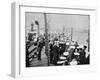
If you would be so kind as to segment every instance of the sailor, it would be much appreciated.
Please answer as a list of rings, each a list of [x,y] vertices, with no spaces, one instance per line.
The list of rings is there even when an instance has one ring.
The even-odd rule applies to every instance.
[[[64,53],[66,48],[66,44],[64,42],[60,42],[59,47],[60,47],[59,52],[60,50],[60,56]]]
[[[79,63],[79,55],[80,55],[77,48],[76,50],[75,48],[74,57]]]
[[[75,48],[77,48],[79,46],[78,43],[79,42],[75,42]]]
[[[75,46],[70,46],[69,55],[69,60],[68,58],[69,62],[71,62],[74,57],[74,52]]]
[[[69,45],[70,45],[69,42],[66,42],[66,47],[65,51],[68,51]]]
[[[54,57],[54,61],[53,61],[56,66],[57,64],[57,62],[59,58],[59,41],[55,41],[54,43],[53,52]]]
[[[80,56],[80,64],[84,64],[85,62],[85,57],[84,46],[80,45],[79,47],[80,47],[79,51],[80,55],[79,58]]]
[[[43,44],[43,39],[41,38],[39,38],[38,49],[38,60],[41,60],[41,53],[44,43]]]
[[[50,63],[53,63],[53,55],[54,57],[53,52],[53,40],[50,40],[49,44],[50,48]]]

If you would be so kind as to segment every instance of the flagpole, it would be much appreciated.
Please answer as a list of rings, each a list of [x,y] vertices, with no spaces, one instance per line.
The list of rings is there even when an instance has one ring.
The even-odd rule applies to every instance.
[[[45,52],[47,55],[47,62],[49,67],[50,65],[50,59],[49,50],[49,46],[48,43],[49,45],[48,34],[48,29],[47,22],[47,18],[46,13],[44,13],[44,17],[45,25]]]

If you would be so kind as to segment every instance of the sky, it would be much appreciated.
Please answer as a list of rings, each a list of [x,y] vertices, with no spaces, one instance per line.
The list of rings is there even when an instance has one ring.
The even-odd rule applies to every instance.
[[[61,31],[63,27],[68,28],[74,27],[72,28],[76,31],[85,31],[89,29],[89,16],[87,15],[80,15],[66,14],[47,14],[47,22],[49,26],[49,28],[52,32],[53,31],[57,30],[58,32],[62,32]],[[32,22],[35,22],[33,21],[38,20],[40,25],[40,27],[44,27],[45,23],[44,22],[44,15],[41,13],[26,13],[26,27],[30,28]]]
[[[75,14],[77,15],[71,14],[53,14],[49,13],[51,14],[46,14],[47,18],[47,22],[49,29],[50,32],[56,32],[61,33],[63,29],[64,26],[66,30],[69,31],[70,31],[71,27],[73,28],[73,39],[77,41],[80,39],[82,39],[80,40],[81,42],[79,43],[82,43],[83,40],[84,43],[88,37],[88,32],[87,34],[89,27],[89,16],[87,15],[83,15]],[[30,13],[26,13],[26,18],[25,16],[26,20],[26,29],[31,29],[31,24],[33,21],[33,24],[35,20],[38,20],[40,27],[40,28],[45,26],[44,15],[43,13],[32,13],[28,12]]]
[[[48,18],[47,16],[47,20],[49,21],[50,28],[52,31],[56,29],[57,29],[57,31],[63,30],[62,29],[62,27],[68,28],[72,28],[71,27],[76,31],[81,31],[88,30],[89,26],[89,16],[81,15],[69,15],[71,14],[67,15],[69,14],[65,15],[63,15],[59,14],[61,15],[53,14],[47,14]]]

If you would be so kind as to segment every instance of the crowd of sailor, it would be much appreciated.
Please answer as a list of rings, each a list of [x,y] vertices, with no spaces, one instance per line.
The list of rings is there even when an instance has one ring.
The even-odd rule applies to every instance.
[[[50,56],[50,62],[54,64],[55,65],[72,65],[85,64],[89,64],[89,54],[87,50],[87,46],[83,45],[79,45],[78,42],[71,41],[71,42],[58,41],[56,38],[53,42],[53,40],[50,40],[49,44],[50,48],[50,52],[49,50]]]
[[[48,57],[49,55],[50,64],[57,65],[74,65],[85,64],[89,64],[90,61],[89,60],[90,54],[89,56],[89,51],[87,50],[87,46],[85,45],[79,45],[78,42],[72,41],[66,41],[60,40],[57,38],[52,38],[54,39],[49,39],[48,42],[48,55],[49,53]],[[38,61],[41,61],[41,53],[44,48],[45,50],[45,41],[46,41],[44,36],[41,36],[37,38],[33,36],[37,35],[35,33],[34,35],[30,33],[27,39],[26,40],[26,58],[27,66],[29,66],[29,62],[34,58],[37,58]],[[44,54],[46,54],[46,57],[47,55],[44,51]]]

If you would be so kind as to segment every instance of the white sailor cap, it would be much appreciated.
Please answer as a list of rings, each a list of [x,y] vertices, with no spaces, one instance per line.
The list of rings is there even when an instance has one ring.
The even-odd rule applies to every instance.
[[[75,46],[70,46],[70,48],[75,49]]]
[[[68,41],[66,44],[67,45],[69,45]]]
[[[78,50],[80,47],[77,47]]]
[[[65,63],[65,61],[58,61],[57,64],[61,64]]]
[[[69,54],[69,52],[64,52],[63,54],[64,56],[68,56]]]
[[[37,40],[37,38],[35,38],[34,41],[35,43]]]
[[[67,58],[62,56],[61,55],[60,59],[65,60]]]
[[[74,55],[81,55],[79,53],[75,52]]]

